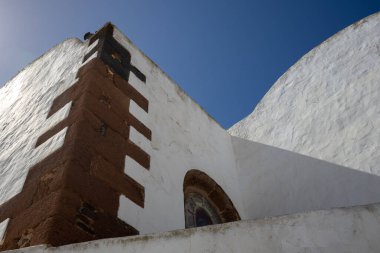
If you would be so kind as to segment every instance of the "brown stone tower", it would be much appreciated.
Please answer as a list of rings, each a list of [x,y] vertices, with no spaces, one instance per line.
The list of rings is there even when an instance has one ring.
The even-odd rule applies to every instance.
[[[10,218],[1,250],[14,249],[33,245],[44,244],[55,246],[103,238],[134,235],[139,233],[136,229],[117,218],[120,194],[124,195],[139,206],[144,207],[144,187],[123,173],[124,157],[128,155],[148,170],[150,163],[150,156],[129,140],[129,127],[132,126],[143,135],[150,140],[152,131],[129,113],[129,104],[131,99],[147,112],[149,101],[128,83],[129,72],[131,71],[145,83],[145,75],[131,64],[131,54],[112,37],[114,26],[108,23],[90,38],[89,45],[97,44],[83,59],[84,64],[77,73],[78,81],[55,99],[48,116],[49,117],[69,102],[72,102],[69,116],[40,136],[36,146],[41,144],[60,131],[68,127],[63,146],[30,169],[22,191],[16,196],[0,206],[0,221]]]

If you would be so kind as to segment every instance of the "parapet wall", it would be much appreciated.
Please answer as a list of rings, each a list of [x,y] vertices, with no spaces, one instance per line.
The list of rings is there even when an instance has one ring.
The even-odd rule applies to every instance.
[[[380,180],[379,176],[334,164],[271,146],[235,137],[231,137],[234,148],[241,195],[246,219],[256,219],[309,211],[371,204],[380,202]]]
[[[380,203],[375,205],[317,211],[252,221],[242,221],[192,229],[180,230],[159,234],[100,240],[96,241],[53,248],[42,246],[8,252],[17,253],[102,253],[106,252],[115,253],[152,253],[161,252],[174,253],[181,252],[185,253],[204,252],[230,252],[249,253],[253,252],[270,253],[292,253],[297,252],[320,253],[355,253],[359,252],[374,253],[379,253],[380,243],[378,237],[380,230],[379,224],[380,220]]]

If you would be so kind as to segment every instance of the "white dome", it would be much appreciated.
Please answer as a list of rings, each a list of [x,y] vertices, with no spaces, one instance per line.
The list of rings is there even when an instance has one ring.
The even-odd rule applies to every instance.
[[[250,115],[229,129],[230,134],[243,138],[289,150],[367,172],[380,175],[380,13],[376,13],[352,25],[330,38],[303,57],[282,76],[268,92]]]

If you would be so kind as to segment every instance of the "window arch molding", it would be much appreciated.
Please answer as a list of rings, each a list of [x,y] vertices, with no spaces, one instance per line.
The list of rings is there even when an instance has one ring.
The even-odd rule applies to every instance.
[[[187,172],[184,178],[183,186],[185,213],[185,222],[186,228],[214,224],[230,222],[240,220],[240,217],[231,200],[220,186],[209,176],[205,173],[194,169]]]

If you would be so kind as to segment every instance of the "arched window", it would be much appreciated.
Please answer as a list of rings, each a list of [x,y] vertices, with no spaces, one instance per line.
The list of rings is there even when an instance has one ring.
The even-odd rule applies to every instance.
[[[233,205],[231,201],[220,186],[206,174],[198,170],[191,170],[186,175],[184,181],[185,228],[198,227],[240,220],[240,217]]]
[[[218,213],[208,199],[201,194],[194,192],[190,192],[185,195],[185,219],[186,228],[191,227],[198,227],[215,224],[222,223]]]

